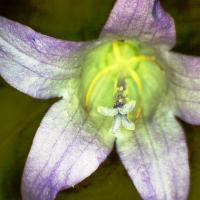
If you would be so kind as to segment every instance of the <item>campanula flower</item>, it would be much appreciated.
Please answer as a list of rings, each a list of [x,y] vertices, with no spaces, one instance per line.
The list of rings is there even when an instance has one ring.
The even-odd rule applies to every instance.
[[[54,200],[59,191],[69,188],[79,183],[97,169],[100,164],[104,161],[115,145],[120,158],[135,186],[144,200],[187,200],[189,185],[189,172],[187,147],[183,131],[176,117],[192,124],[200,124],[200,58],[183,55],[170,51],[175,44],[176,38],[175,28],[173,19],[163,11],[158,0],[117,0],[99,37],[96,41],[77,42],[59,40],[40,34],[25,26],[2,17],[0,19],[0,75],[11,85],[22,92],[39,99],[60,98],[50,109],[42,121],[34,139],[24,170],[22,181],[22,196],[24,200]]]

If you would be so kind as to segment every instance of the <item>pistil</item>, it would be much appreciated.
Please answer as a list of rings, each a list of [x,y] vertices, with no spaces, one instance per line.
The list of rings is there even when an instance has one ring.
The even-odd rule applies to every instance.
[[[137,102],[133,101],[128,102],[127,94],[127,90],[126,81],[125,77],[121,77],[119,78],[118,78],[116,91],[113,98],[114,103],[113,104],[113,108],[102,107],[98,107],[98,112],[103,115],[109,117],[107,116],[112,117],[114,118],[112,126],[110,130],[113,133],[115,133],[120,130],[121,126],[126,129],[129,130],[134,130],[135,128],[135,124],[131,121],[128,118],[128,114],[133,111],[134,108]]]

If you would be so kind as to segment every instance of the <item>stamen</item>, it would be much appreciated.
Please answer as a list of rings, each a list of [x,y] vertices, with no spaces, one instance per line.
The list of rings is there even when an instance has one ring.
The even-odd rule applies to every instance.
[[[129,69],[130,75],[132,79],[136,84],[138,91],[139,95],[141,95],[143,89],[140,78],[139,77],[137,74],[133,69]]]
[[[85,102],[85,108],[87,112],[89,111],[88,106],[89,108],[89,101],[93,90],[97,82],[100,79],[110,71],[113,67],[112,65],[107,67],[106,67],[101,70],[95,77],[92,81],[90,85],[89,86],[89,87],[86,93]]]
[[[127,64],[131,64],[133,61],[133,63],[137,62],[146,61],[155,61],[155,57],[153,56],[149,56],[141,55],[139,56],[135,56],[129,59]]]
[[[140,117],[142,112],[142,106],[140,105],[139,104],[136,115],[136,119],[137,121]]]
[[[133,70],[128,70],[130,71],[130,75],[132,79],[136,84],[137,89],[138,93],[137,98],[138,96],[138,102],[141,102],[141,96],[143,88],[141,81],[136,72],[132,69]],[[137,107],[136,119],[139,119],[141,115],[142,110],[142,106],[139,104]]]
[[[117,42],[113,42],[112,47],[113,45],[113,52],[116,60],[117,59],[118,61],[121,60],[120,52],[119,47]]]

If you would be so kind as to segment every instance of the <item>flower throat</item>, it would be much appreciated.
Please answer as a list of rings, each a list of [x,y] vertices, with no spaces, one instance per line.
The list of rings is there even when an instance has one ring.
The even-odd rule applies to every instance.
[[[154,107],[158,105],[154,103],[157,99],[159,100],[161,96],[159,88],[161,85],[165,85],[165,75],[163,71],[157,63],[152,49],[145,47],[138,41],[113,41],[96,46],[93,51],[88,54],[82,76],[81,88],[83,92],[80,93],[83,104],[83,108],[92,120],[96,122],[104,120],[108,121],[108,123],[113,123],[112,130],[116,131],[117,129],[124,128],[130,130],[134,129],[134,123],[141,118],[141,115],[145,115],[149,116],[154,110]],[[109,120],[111,117],[115,120]],[[153,91],[159,91],[156,93]],[[155,83],[159,82],[159,84]]]

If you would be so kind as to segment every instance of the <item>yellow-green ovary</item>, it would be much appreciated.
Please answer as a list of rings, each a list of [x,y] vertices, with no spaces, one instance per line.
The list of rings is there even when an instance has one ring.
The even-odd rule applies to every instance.
[[[104,107],[113,108],[115,103],[115,96],[117,89],[117,83],[121,77],[125,80],[126,84],[127,103],[130,101],[136,101],[136,107],[129,115],[129,119],[134,122],[138,120],[142,117],[150,117],[162,99],[166,92],[166,82],[164,70],[157,64],[156,58],[153,54],[153,49],[146,47],[137,41],[114,41],[110,42],[106,42],[96,47],[87,55],[82,74],[81,83],[81,99],[84,111],[91,117],[91,120],[98,123],[106,119],[109,128],[112,119],[106,118],[97,112],[98,107]]]

